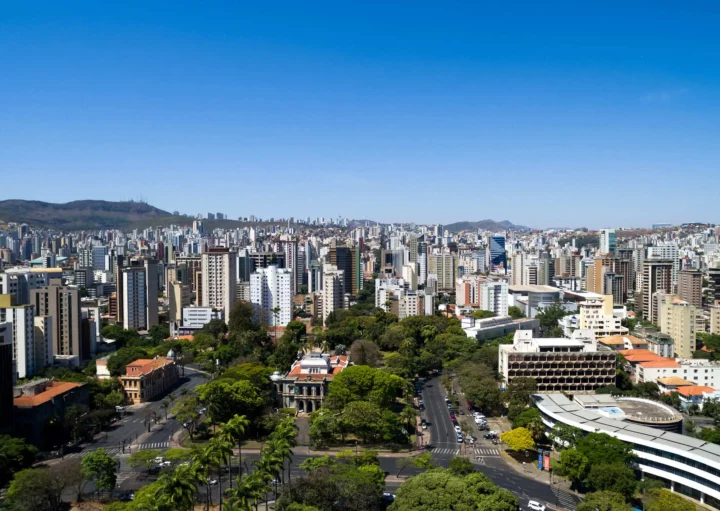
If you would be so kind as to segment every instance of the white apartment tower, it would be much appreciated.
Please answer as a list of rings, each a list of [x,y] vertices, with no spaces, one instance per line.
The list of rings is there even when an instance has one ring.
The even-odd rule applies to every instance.
[[[231,252],[228,248],[210,248],[202,254],[201,263],[202,295],[200,305],[224,311],[224,318],[229,319],[230,313],[236,300],[237,292],[237,252]]]
[[[486,310],[494,312],[496,316],[503,317],[508,315],[508,285],[506,281],[498,280],[485,280],[480,287],[480,308]]]
[[[34,318],[34,309],[32,305],[14,305],[14,300],[8,295],[0,295],[0,323],[11,323],[13,346],[13,359],[16,364],[16,369],[18,378],[25,378],[33,376],[35,372],[35,355],[34,350],[35,346],[34,333],[35,329]]]
[[[270,265],[265,268],[261,268],[250,276],[250,300],[255,311],[255,318],[263,324],[270,326],[285,326],[293,319],[293,272],[288,269],[280,269],[275,265]]]
[[[324,325],[330,313],[338,309],[344,308],[345,297],[344,278],[344,270],[338,270],[336,266],[332,265],[324,265],[322,274],[323,288],[322,292],[323,294],[322,319]]]

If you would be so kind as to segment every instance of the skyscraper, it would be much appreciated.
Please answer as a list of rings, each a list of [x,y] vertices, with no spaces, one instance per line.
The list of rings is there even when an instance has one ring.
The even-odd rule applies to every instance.
[[[90,354],[82,352],[81,323],[82,319],[79,293],[77,289],[62,285],[60,279],[52,279],[49,285],[33,291],[31,301],[37,316],[50,316],[52,324],[51,335],[53,342],[52,352],[51,356],[66,355],[76,355],[82,360]]]
[[[600,253],[605,254],[614,254],[616,250],[616,234],[614,229],[601,229],[599,232],[599,249]]]
[[[698,309],[702,308],[702,272],[698,270],[682,270],[679,272],[678,285],[678,297],[683,300],[693,305]]]
[[[488,247],[489,261],[489,266],[491,270],[503,269],[506,274],[507,272],[507,260],[505,244],[506,240],[504,236],[490,236]]]
[[[643,318],[657,324],[659,313],[655,306],[654,293],[658,293],[672,294],[672,270],[673,262],[669,260],[646,260],[643,265],[643,283],[642,296]]]
[[[255,311],[256,320],[267,326],[285,326],[293,319],[293,297],[292,293],[293,281],[293,275],[290,269],[281,269],[274,265],[270,265],[266,268],[259,269],[250,276],[250,300]]]
[[[331,247],[329,251],[328,258],[329,263],[338,269],[343,271],[343,293],[353,293],[352,289],[353,271],[351,248],[347,247]],[[400,265],[400,270],[402,266]]]
[[[324,265],[322,272],[323,288],[322,292],[323,294],[322,321],[324,325],[329,314],[336,310],[344,308],[345,302],[345,285],[346,279],[344,274],[344,270],[339,269],[332,265]]]
[[[18,378],[27,378],[32,376],[35,371],[34,338],[34,311],[32,305],[16,305],[14,296],[10,295],[0,295],[0,324],[5,323],[11,324],[13,348],[12,356],[14,361]]]
[[[13,388],[15,377],[15,372],[13,360],[12,331],[12,324],[8,323],[0,323],[0,434],[5,434],[9,433],[13,425]]]
[[[223,310],[226,322],[229,316],[236,299],[237,267],[236,259],[238,254],[226,248],[211,248],[202,254],[201,285],[202,306]]]

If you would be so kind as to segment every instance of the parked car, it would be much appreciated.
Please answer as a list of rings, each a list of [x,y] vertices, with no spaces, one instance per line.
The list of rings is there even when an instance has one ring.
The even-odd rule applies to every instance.
[[[456,420],[456,416],[455,415],[451,413],[450,416],[451,421],[455,421]]]
[[[463,443],[463,437],[462,435],[458,435],[457,438],[457,442],[459,443]]]
[[[461,432],[462,434],[462,430],[460,426],[458,425],[456,425],[455,428],[456,433],[460,434]]]
[[[538,501],[531,500],[528,504],[528,509],[534,511],[546,511],[546,506],[542,504],[541,505]]]
[[[213,485],[213,486],[218,484],[218,480],[216,479],[210,479],[208,482],[209,485]]]

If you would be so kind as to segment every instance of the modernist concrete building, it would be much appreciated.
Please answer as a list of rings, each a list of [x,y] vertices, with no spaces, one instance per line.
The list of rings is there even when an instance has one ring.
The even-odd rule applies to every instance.
[[[226,318],[229,318],[233,306],[236,300],[237,292],[236,288],[237,278],[237,253],[225,248],[211,248],[202,255],[201,278],[199,294],[202,298],[199,305],[223,310]]]
[[[614,418],[611,414],[600,414],[587,409],[562,394],[538,395],[533,396],[545,426],[550,430],[556,424],[565,424],[589,433],[605,433],[629,444],[637,456],[636,466],[642,478],[649,476],[659,479],[671,490],[693,498],[715,509],[720,509],[720,446],[695,438]]]
[[[601,386],[611,385],[615,382],[616,368],[616,353],[611,351],[600,351],[592,334],[581,330],[575,332],[572,339],[560,338],[534,338],[531,331],[518,330],[515,334],[513,345],[499,345],[499,369],[506,387],[514,378],[523,377],[535,378],[539,392],[573,392],[577,393],[590,392]]]
[[[326,354],[312,353],[295,362],[288,374],[283,377],[278,376],[274,379],[276,387],[276,394],[280,400],[282,408],[296,408],[299,413],[310,413],[322,407],[324,398],[327,393],[329,384],[335,376],[348,366],[348,356],[331,356]]]

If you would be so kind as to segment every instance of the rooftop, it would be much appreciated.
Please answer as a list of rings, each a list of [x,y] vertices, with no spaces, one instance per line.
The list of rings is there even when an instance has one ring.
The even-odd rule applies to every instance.
[[[613,335],[615,336],[604,337],[597,340],[606,345],[624,345],[629,342],[632,345],[647,345],[647,341],[643,340],[631,335]]]
[[[126,366],[126,376],[139,376],[148,374],[157,369],[166,365],[173,364],[175,361],[159,357],[154,359],[138,359]]]
[[[664,377],[657,380],[660,384],[666,385],[683,386],[693,386],[694,383],[679,377],[675,376],[669,377]]]
[[[510,293],[527,293],[531,292],[538,293],[547,293],[551,292],[555,293],[559,293],[560,289],[555,287],[544,285],[509,285],[508,289]]]
[[[82,383],[64,382],[56,382],[54,381],[49,383],[48,387],[44,391],[34,395],[23,396],[14,398],[13,403],[15,407],[35,407],[51,400],[55,397],[66,393],[76,388],[84,386]]]
[[[712,393],[716,391],[712,387],[704,386],[698,386],[692,385],[694,386],[690,386],[682,387],[678,388],[678,393],[683,396],[687,397],[694,396],[700,396],[705,393]]]

